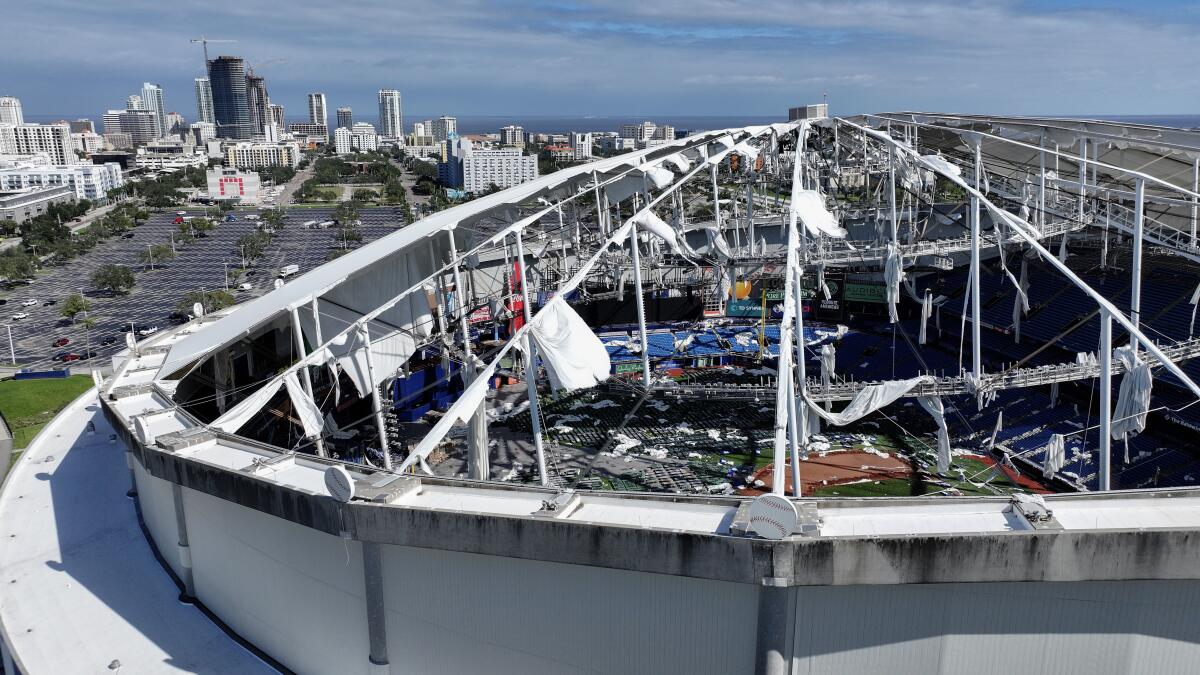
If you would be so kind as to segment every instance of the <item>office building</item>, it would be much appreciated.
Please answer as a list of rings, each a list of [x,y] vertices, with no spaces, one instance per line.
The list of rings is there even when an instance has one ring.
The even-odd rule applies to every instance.
[[[413,125],[412,135],[418,137],[432,137],[432,122],[427,120],[428,121],[416,122]]]
[[[575,160],[583,160],[590,159],[593,155],[593,139],[591,133],[582,133],[572,132],[569,136],[569,142]]]
[[[102,135],[106,144],[106,149],[113,150],[128,150],[134,148],[132,138],[129,134],[119,131],[106,131]],[[119,126],[114,128],[119,129]]]
[[[307,143],[312,143],[325,144],[329,142],[329,137],[327,125],[323,124],[305,123],[293,123],[289,125],[290,132],[295,136],[304,136]]]
[[[403,118],[400,91],[393,89],[381,89],[378,94],[378,101],[380,125],[379,134],[385,138],[396,139],[403,139]]]
[[[93,132],[71,133],[75,151],[89,156],[96,152],[102,151],[105,147],[105,141],[104,137]]]
[[[457,135],[457,120],[453,117],[444,116],[432,121],[432,127],[431,134],[434,138],[436,142],[442,142],[447,140],[451,137]]]
[[[190,139],[193,144],[198,145],[203,145],[216,137],[215,125],[209,122],[197,122],[190,125],[189,129]]]
[[[167,133],[182,135],[187,133],[187,124],[183,116],[177,112],[170,112],[166,114]]]
[[[525,144],[525,136],[523,127],[519,126],[511,125],[500,128],[500,144],[503,146],[508,146],[520,148],[524,148]]]
[[[268,113],[271,120],[277,131],[281,132],[286,130],[284,106],[277,104],[271,102],[268,106]]]
[[[260,181],[258,174],[253,171],[243,171],[236,168],[222,167],[217,167],[207,171],[207,190],[209,198],[217,200],[232,200],[244,203],[257,203],[259,199]]]
[[[197,109],[197,121],[202,122],[215,124],[215,119],[213,107],[212,91],[210,81],[206,76],[201,78],[195,78],[195,93]]]
[[[654,137],[657,126],[654,122],[647,121],[635,124],[626,124],[621,126],[619,135],[622,138],[632,139],[636,141],[644,141]]]
[[[246,86],[252,136],[264,134],[264,128],[271,123],[268,110],[269,104],[269,98],[264,77],[255,75],[252,71],[246,76]]]
[[[353,120],[352,109],[347,106],[337,108],[336,113],[336,128],[350,128],[353,124]]]
[[[7,220],[22,223],[46,213],[52,205],[76,201],[75,191],[69,186],[60,186],[23,188],[14,190],[0,190],[0,223]]]
[[[205,154],[196,152],[196,145],[179,141],[158,140],[138,149],[135,158],[135,166],[140,169],[152,170],[156,171],[206,167],[209,161]]]
[[[141,96],[135,94],[127,97],[126,104],[126,110],[145,110],[144,102]]]
[[[20,125],[24,123],[21,103],[18,98],[9,96],[4,96],[0,98],[0,124]]]
[[[676,131],[674,127],[669,125],[660,125],[655,131],[653,137],[655,139],[666,141],[673,141],[676,137]]]
[[[366,152],[378,149],[378,138],[375,128],[367,123],[358,123],[350,127],[341,127],[334,131],[335,152],[341,155],[356,152]]]
[[[0,154],[31,155],[44,154],[52,163],[65,165],[75,163],[74,143],[68,124],[52,124],[48,125],[30,124],[0,125]]]
[[[254,133],[250,117],[250,110],[244,62],[241,58],[228,56],[220,56],[208,62],[209,78],[212,92],[213,110],[218,138],[249,139]]]
[[[314,124],[328,125],[326,99],[325,94],[321,93],[308,93],[308,103],[309,123]]]
[[[524,155],[516,148],[486,149],[475,148],[469,139],[457,138],[447,142],[448,150],[446,159],[439,167],[439,177],[446,185],[472,193],[484,192],[492,187],[507,188],[535,179],[538,175],[537,157]]]
[[[345,127],[338,127],[334,132],[333,137],[335,154],[342,155],[350,154],[352,150],[351,131]]]
[[[253,169],[270,166],[285,166],[293,168],[297,167],[301,158],[300,147],[296,142],[290,141],[272,143],[260,142],[240,142],[226,146],[224,159],[226,166],[243,169]]]
[[[93,121],[89,119],[80,119],[68,122],[68,125],[72,133],[95,133],[96,131]]]
[[[128,109],[121,111],[109,111],[104,117],[106,135],[111,131],[124,133],[129,135],[132,145],[142,145],[148,143],[159,138],[157,118],[153,111],[138,109]],[[115,124],[111,123],[115,117]]]
[[[154,117],[156,133],[156,138],[160,138],[166,135],[169,131],[166,118],[166,113],[162,87],[148,82],[143,84],[141,96],[143,109],[152,112]]]
[[[602,151],[607,153],[622,152],[633,150],[637,147],[637,143],[636,139],[617,136],[605,135],[596,137],[596,143]]]
[[[62,186],[69,186],[74,190],[77,198],[95,201],[106,199],[109,191],[123,185],[121,166],[115,163],[97,164],[55,164],[43,156],[30,157],[0,158],[0,190],[14,190]]]

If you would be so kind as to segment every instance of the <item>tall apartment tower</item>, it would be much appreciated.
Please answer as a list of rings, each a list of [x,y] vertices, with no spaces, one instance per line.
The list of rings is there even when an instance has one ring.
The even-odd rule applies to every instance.
[[[4,124],[19,125],[24,123],[21,103],[18,98],[9,96],[0,97],[0,124]]]
[[[337,123],[336,128],[351,128],[353,125],[353,115],[351,107],[343,106],[336,109],[336,117]]]
[[[249,139],[253,137],[253,128],[251,122],[246,73],[243,58],[229,56],[219,56],[208,63],[208,72],[212,94],[214,116],[218,138]]]
[[[246,76],[246,86],[252,135],[259,135],[264,133],[264,128],[272,122],[269,117],[268,107],[270,103],[264,77],[255,75],[252,71]]]
[[[215,118],[213,108],[213,102],[212,91],[210,81],[206,76],[201,78],[195,78],[195,91],[198,122],[215,124]]]
[[[403,134],[403,120],[400,91],[392,89],[381,89],[378,94],[378,101],[380,124],[380,135],[389,138],[401,138]]]
[[[444,116],[432,121],[432,132],[435,142],[439,142],[446,141],[451,135],[457,135],[457,121],[455,117]]]
[[[165,137],[170,130],[166,119],[166,113],[162,87],[156,84],[147,82],[143,84],[141,96],[144,108],[154,114],[157,137]]]
[[[326,96],[322,93],[308,93],[308,105],[309,119],[310,123],[315,124],[327,125],[328,121],[326,101]]]
[[[285,120],[284,107],[281,105],[273,103],[268,103],[268,113],[271,121],[277,130],[281,132],[285,129]]]

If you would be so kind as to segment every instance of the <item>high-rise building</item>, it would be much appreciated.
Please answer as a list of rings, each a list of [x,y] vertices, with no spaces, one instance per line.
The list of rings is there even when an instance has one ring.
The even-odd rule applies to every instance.
[[[326,102],[326,96],[322,93],[308,93],[308,101],[309,123],[314,124],[327,125],[328,121]]]
[[[513,148],[495,149],[475,149],[469,139],[457,138],[447,142],[448,154],[445,162],[439,165],[439,178],[447,184],[472,193],[484,192],[494,186],[506,188],[535,179],[538,175],[537,157],[522,154],[521,150]]]
[[[432,123],[427,120],[426,121],[416,122],[413,125],[413,136],[423,137],[428,136],[432,136]]]
[[[74,121],[69,122],[69,127],[72,133],[95,133],[95,128],[91,119],[79,119]]]
[[[167,129],[167,133],[172,134],[185,134],[187,130],[187,126],[184,118],[179,112],[168,112],[165,117]]]
[[[273,143],[255,142],[239,142],[225,147],[225,164],[230,167],[247,169],[251,169],[269,166],[286,166],[294,168],[299,164],[301,155],[299,145],[294,142],[277,142]]]
[[[144,110],[145,108],[143,100],[140,95],[132,95],[126,98],[126,110]]]
[[[620,137],[632,139],[636,141],[644,141],[653,138],[656,130],[657,126],[654,122],[647,121],[637,124],[630,124],[622,125],[620,129]]]
[[[215,118],[213,110],[213,103],[212,92],[210,81],[206,76],[202,78],[195,78],[195,91],[197,110],[197,121],[211,123],[215,124]]]
[[[251,125],[252,135],[260,135],[264,133],[264,128],[271,123],[268,112],[269,98],[264,78],[256,75],[251,71],[246,78],[246,85]]]
[[[278,104],[270,103],[268,107],[269,116],[277,131],[281,132],[286,128],[285,121],[284,107]]]
[[[514,125],[510,125],[501,128],[500,133],[500,142],[502,146],[510,146],[523,148],[525,144],[525,136],[523,127]]]
[[[141,96],[144,109],[154,113],[157,137],[165,136],[169,131],[166,119],[166,113],[162,87],[156,84],[147,82],[143,84]]]
[[[573,156],[575,160],[579,160],[590,159],[593,155],[593,139],[591,133],[583,133],[571,132],[569,139],[570,145],[573,151]]]
[[[289,129],[292,134],[298,136],[304,136],[308,142],[326,144],[329,139],[328,127],[324,124],[317,124],[305,122],[301,123],[294,122],[289,125]]]
[[[403,135],[403,118],[400,91],[392,89],[381,89],[378,95],[378,100],[380,124],[380,135],[387,138],[393,138],[400,139]]]
[[[343,106],[336,109],[336,119],[337,121],[336,128],[350,128],[353,124],[353,118],[352,109],[347,106]]]
[[[9,96],[0,97],[0,124],[5,124],[18,125],[24,123],[21,103],[18,98]]]
[[[75,147],[68,124],[51,124],[47,125],[31,124],[22,124],[18,125],[0,125],[0,153],[8,154],[29,155],[45,154],[54,165],[68,165],[76,162]]]
[[[457,121],[455,117],[443,116],[432,121],[432,134],[436,142],[441,142],[446,140],[453,135],[457,135]]]
[[[215,126],[209,122],[197,122],[190,125],[189,129],[191,142],[196,145],[202,145],[215,138]]]
[[[133,144],[142,145],[149,143],[159,138],[157,117],[151,110],[133,109],[118,112],[118,126],[120,131],[129,135]],[[106,123],[106,133],[108,128]]]
[[[208,63],[209,77],[212,94],[213,109],[218,138],[248,139],[253,136],[244,62],[240,57],[219,56]]]

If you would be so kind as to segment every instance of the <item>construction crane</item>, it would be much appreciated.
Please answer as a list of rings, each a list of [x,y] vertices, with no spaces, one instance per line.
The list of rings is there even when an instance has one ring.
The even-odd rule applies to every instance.
[[[199,38],[190,40],[191,43],[198,43],[202,44],[204,56],[205,71],[207,72],[207,66],[209,59],[207,49],[208,43],[230,43],[237,42],[237,40],[223,39],[210,39],[203,35]]]

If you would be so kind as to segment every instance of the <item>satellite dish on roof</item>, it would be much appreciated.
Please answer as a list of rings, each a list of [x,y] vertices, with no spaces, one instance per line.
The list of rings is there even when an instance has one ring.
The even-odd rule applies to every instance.
[[[355,489],[353,479],[347,470],[340,466],[331,466],[324,471],[324,482],[329,495],[337,501],[344,503],[348,502],[354,497]]]
[[[749,515],[748,524],[753,531],[763,538],[774,540],[779,540],[793,533],[798,523],[798,513],[793,503],[782,496],[770,494],[757,497],[753,500],[749,509]]]
[[[283,287],[285,282],[280,278],[276,278],[274,282],[274,288],[277,289]]]
[[[193,304],[193,316],[197,318],[204,316],[204,309],[202,304],[198,302]]]

